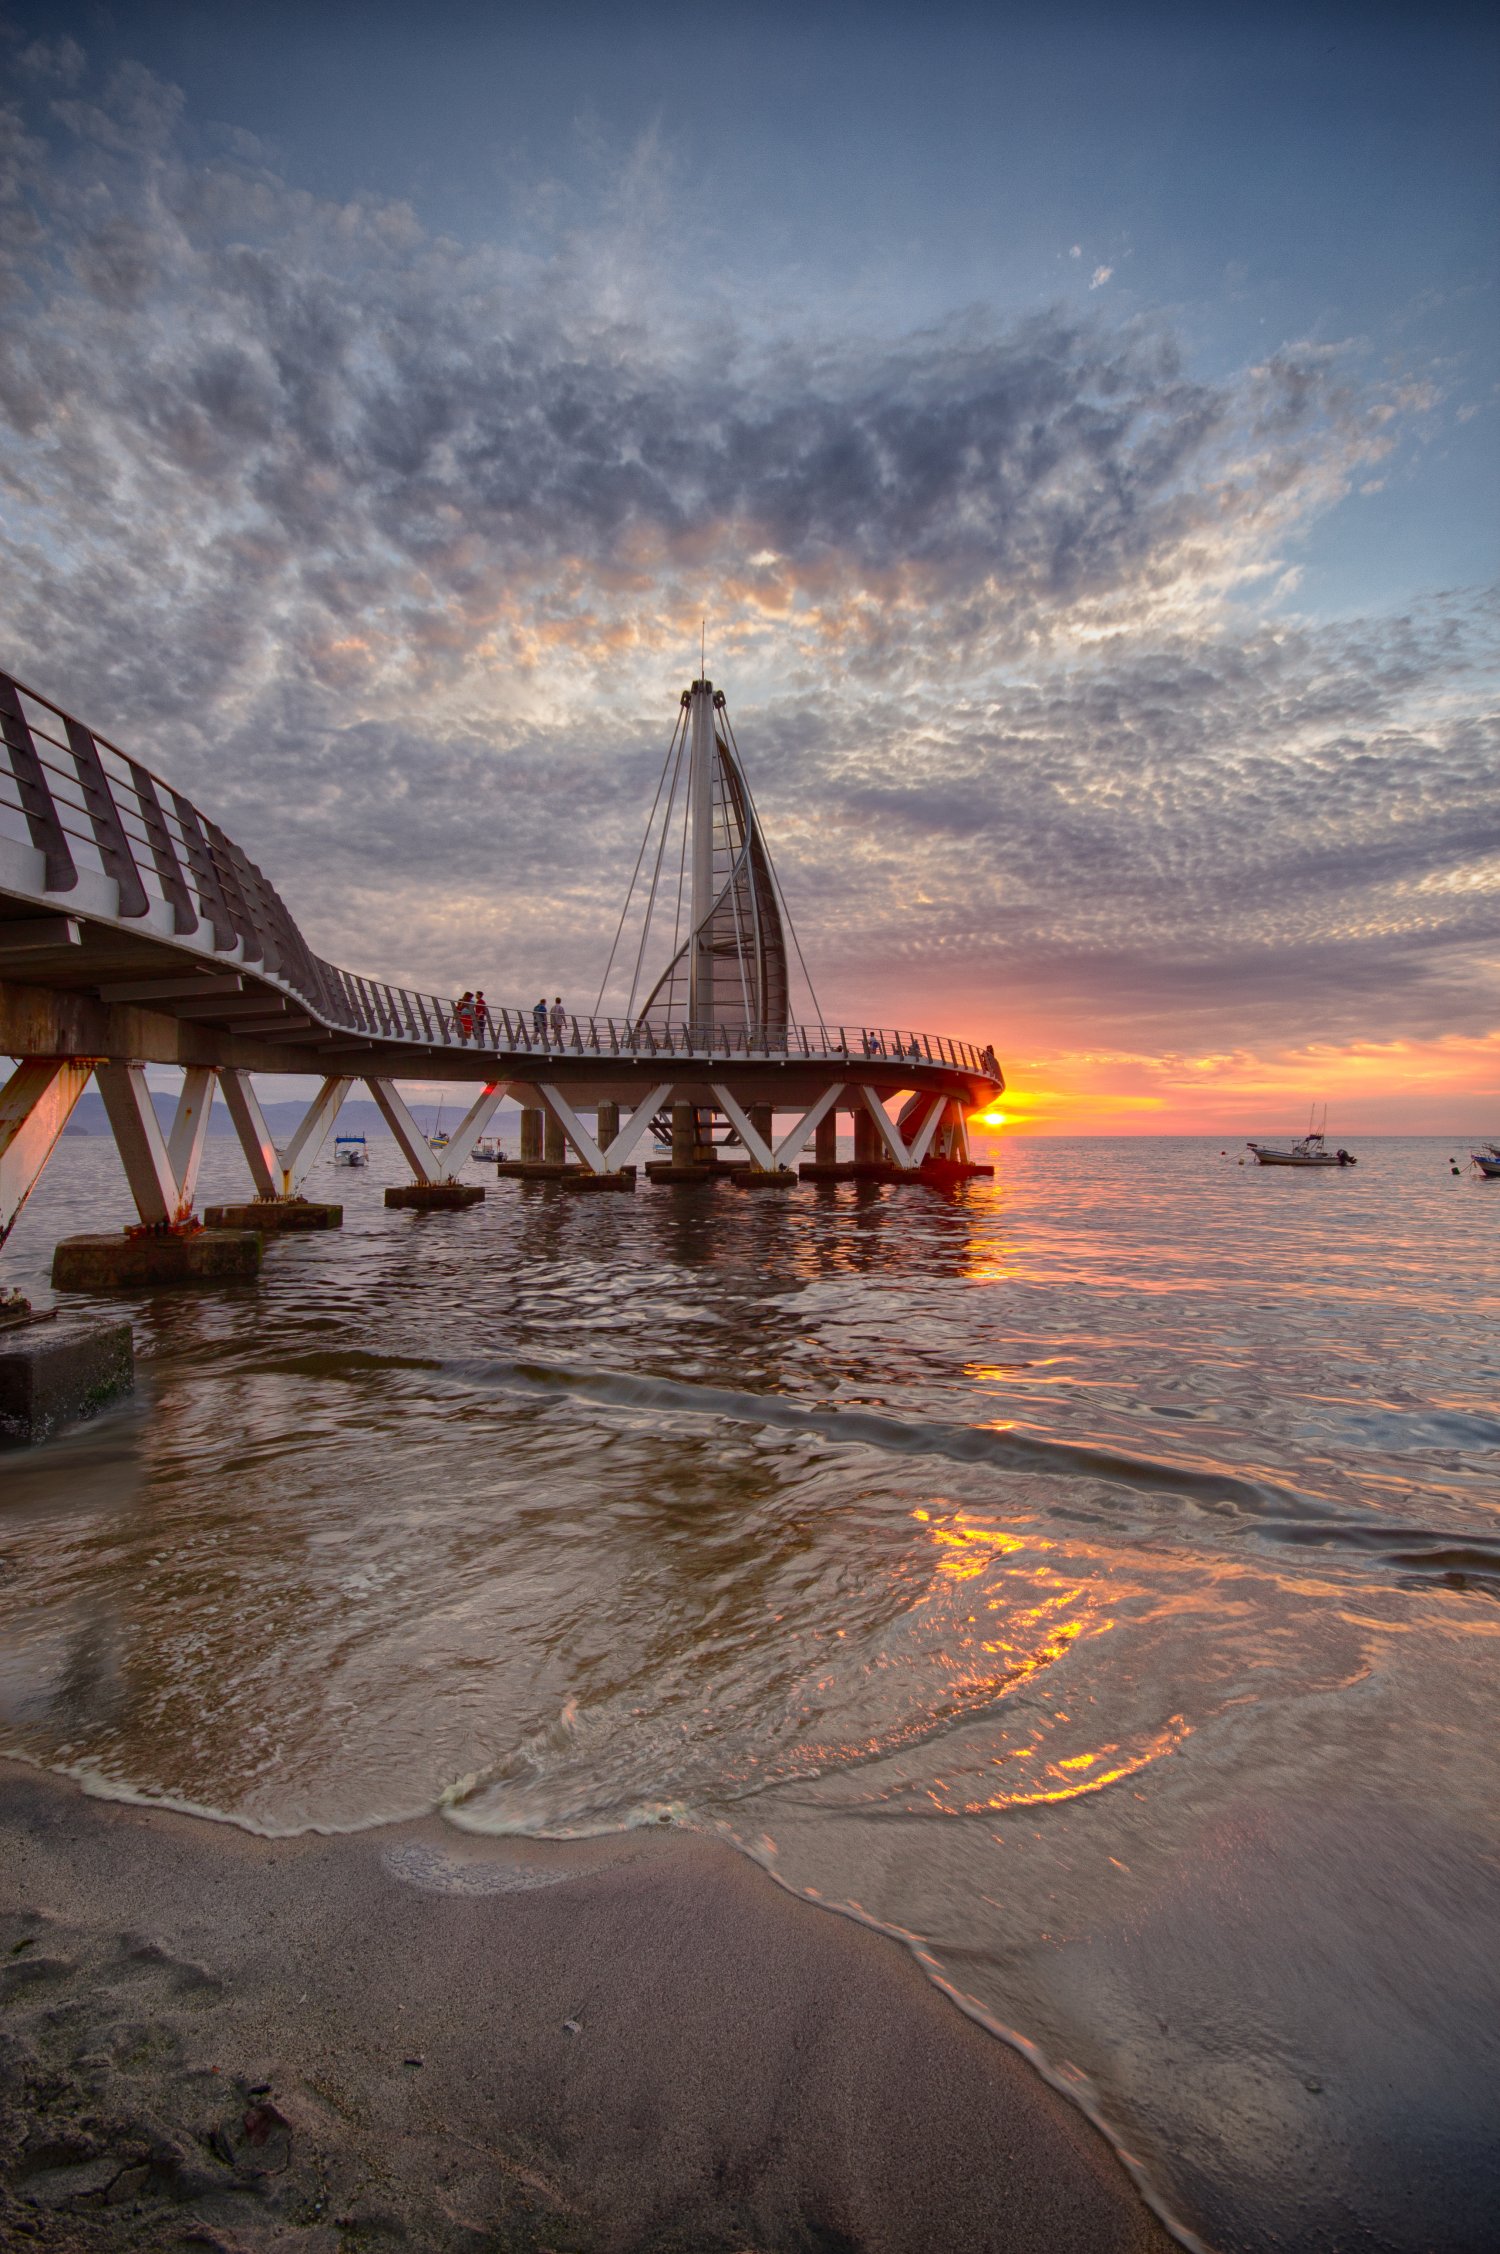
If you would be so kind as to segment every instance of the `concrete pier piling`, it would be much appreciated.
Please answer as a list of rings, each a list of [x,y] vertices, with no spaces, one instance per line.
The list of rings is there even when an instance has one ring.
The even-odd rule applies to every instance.
[[[207,1206],[204,1213],[205,1227],[212,1229],[256,1230],[270,1234],[333,1229],[343,1226],[343,1206],[335,1204],[318,1203],[294,1197],[258,1199],[248,1202]]]
[[[166,1287],[223,1285],[255,1280],[261,1266],[263,1238],[258,1230],[203,1228],[190,1230],[166,1229],[126,1230],[113,1235],[83,1235],[61,1240],[54,1250],[51,1280],[54,1290],[103,1291]]]
[[[993,1177],[997,1171],[994,1165],[950,1158],[928,1158],[918,1172],[921,1179],[937,1186],[953,1186],[972,1179]]]
[[[540,1107],[527,1107],[522,1110],[521,1115],[519,1159],[521,1163],[542,1163],[544,1155],[544,1113]]]
[[[813,1158],[798,1165],[799,1178],[805,1181],[832,1183],[854,1178],[855,1169],[852,1161],[840,1161],[838,1157],[838,1112],[830,1109],[814,1129]],[[858,1122],[856,1114],[855,1131],[858,1138]]]
[[[700,1122],[698,1106],[679,1102],[671,1106],[672,1146],[670,1159],[647,1161],[644,1169],[646,1180],[655,1185],[687,1185],[711,1182],[726,1176],[730,1170],[719,1165],[717,1152],[712,1144],[700,1142]]]
[[[386,1188],[384,1195],[385,1207],[423,1211],[444,1211],[461,1210],[482,1202],[486,1194],[484,1186],[455,1182],[415,1182]]]
[[[42,1442],[97,1413],[133,1389],[133,1334],[128,1321],[92,1318],[75,1313],[35,1315],[25,1306],[13,1313],[0,1312],[0,1445],[27,1445]]]

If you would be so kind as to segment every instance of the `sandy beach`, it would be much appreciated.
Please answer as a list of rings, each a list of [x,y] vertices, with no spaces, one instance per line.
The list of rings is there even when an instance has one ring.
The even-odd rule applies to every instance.
[[[267,1841],[209,1821],[90,1798],[64,1780],[0,1765],[0,2174],[0,2239],[41,2248],[420,2249],[853,2249],[1138,2250],[1171,2244],[1101,2139],[1019,2056],[955,2010],[891,1940],[793,1899],[747,1860],[715,1842],[664,1831],[571,1845],[468,1839],[436,1819],[348,1836]]]

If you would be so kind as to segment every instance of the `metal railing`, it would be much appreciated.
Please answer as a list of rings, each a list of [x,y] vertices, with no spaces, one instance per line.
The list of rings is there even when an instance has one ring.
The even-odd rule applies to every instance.
[[[730,1027],[566,1015],[560,1028],[533,1009],[486,1008],[481,1014],[452,1000],[351,973],[313,954],[273,885],[211,819],[165,781],[39,693],[0,673],[0,735],[8,758],[0,766],[0,833],[26,841],[44,855],[46,897],[75,890],[81,869],[114,880],[122,923],[149,916],[153,902],[169,909],[174,937],[208,943],[213,953],[268,980],[329,1032],[396,1045],[461,1048],[480,1055],[585,1056],[649,1062],[660,1059],[787,1061],[929,1065],[999,1080],[994,1050],[907,1029],[838,1026]]]

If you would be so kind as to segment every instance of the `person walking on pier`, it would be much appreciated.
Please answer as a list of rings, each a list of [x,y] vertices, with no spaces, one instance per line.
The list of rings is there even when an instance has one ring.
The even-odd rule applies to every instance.
[[[477,991],[474,997],[473,1019],[476,1042],[483,1043],[489,1038],[491,1021],[487,1003],[483,989]]]
[[[567,1015],[561,997],[556,996],[550,1014],[552,1045],[560,1048],[565,1044],[567,1024]]]
[[[471,990],[465,990],[464,994],[453,1005],[455,1018],[461,1042],[466,1042],[472,1038],[474,1030],[474,996]]]
[[[534,1035],[537,1042],[545,1043],[547,1031],[547,1008],[545,997],[541,997],[534,1006],[532,1014]]]

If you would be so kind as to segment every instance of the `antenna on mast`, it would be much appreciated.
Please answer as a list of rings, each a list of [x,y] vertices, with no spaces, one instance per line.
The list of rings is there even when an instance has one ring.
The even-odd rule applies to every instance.
[[[700,678],[706,677],[706,618],[700,620]]]

